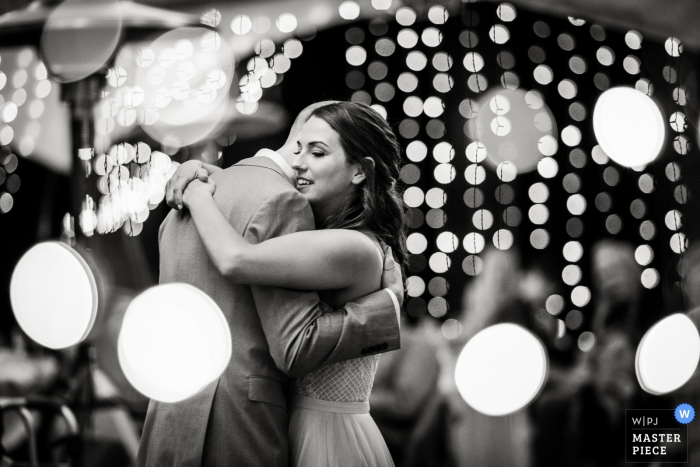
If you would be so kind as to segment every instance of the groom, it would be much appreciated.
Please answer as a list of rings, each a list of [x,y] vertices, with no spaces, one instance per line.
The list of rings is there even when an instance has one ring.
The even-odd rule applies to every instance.
[[[400,348],[397,294],[403,297],[401,277],[390,253],[382,282],[393,288],[378,291],[334,311],[319,301],[316,293],[269,287],[234,284],[219,274],[209,259],[190,215],[186,210],[172,210],[160,228],[160,283],[185,282],[200,288],[220,306],[229,324],[233,347],[230,363],[220,378],[191,399],[173,404],[150,402],[138,455],[138,467],[287,466],[288,462],[286,388],[290,377],[298,377],[327,364]],[[262,150],[254,157],[212,175],[217,187],[214,198],[229,222],[253,244],[273,237],[314,228],[313,215],[307,201],[294,187],[295,172],[290,167],[296,148],[296,136],[313,109],[322,103],[304,109],[297,118],[285,145],[277,151]],[[180,209],[182,191],[193,177],[207,177],[201,163],[191,160],[180,167],[168,184],[168,202]],[[219,169],[207,165],[208,173]]]

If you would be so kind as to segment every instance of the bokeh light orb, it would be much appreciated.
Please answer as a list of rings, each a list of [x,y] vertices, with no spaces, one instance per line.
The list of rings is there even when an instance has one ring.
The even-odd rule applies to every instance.
[[[646,392],[657,395],[667,394],[681,387],[691,378],[697,367],[700,356],[700,336],[696,327],[689,317],[685,314],[677,313],[664,318],[652,326],[646,333],[639,344],[636,355],[636,373],[640,385]]]
[[[87,263],[75,250],[60,242],[44,242],[34,246],[23,255],[14,270],[10,286],[10,295],[13,312],[22,330],[32,339],[43,346],[54,349],[70,347],[85,339],[93,326],[97,314],[98,298],[95,278]]]
[[[47,19],[42,32],[40,42],[41,54],[51,76],[57,81],[65,83],[78,81],[99,71],[107,64],[118,45],[122,34],[122,21],[121,6],[118,0],[66,0],[54,8]]]
[[[500,88],[485,94],[478,102],[478,112],[476,119],[477,140],[485,148],[487,155],[487,164],[494,168],[505,162],[512,163],[519,173],[527,173],[535,169],[543,155],[552,155],[548,152],[544,154],[540,148],[540,139],[547,137],[556,142],[557,128],[555,118],[542,98],[534,107],[531,98],[536,95],[521,89],[504,89]],[[541,125],[544,120],[547,124]]]
[[[508,323],[503,323],[486,328],[474,336],[466,345],[462,351],[457,362],[455,375],[457,387],[462,397],[472,408],[486,415],[497,416],[507,415],[521,409],[531,402],[538,395],[544,384],[548,373],[548,358],[542,342],[529,331],[519,325]]]
[[[217,304],[202,291],[188,284],[174,283],[150,288],[135,298],[127,309],[118,341],[118,354],[120,365],[130,383],[138,390],[149,398],[164,402],[176,402],[191,397],[220,376],[228,364],[231,356],[231,337],[227,322]]]
[[[617,87],[605,91],[598,100],[595,106],[593,117],[594,133],[603,151],[612,159],[619,164],[626,167],[636,167],[652,162],[661,151],[665,137],[665,126],[664,119],[658,106],[650,97],[634,89],[625,87]]]

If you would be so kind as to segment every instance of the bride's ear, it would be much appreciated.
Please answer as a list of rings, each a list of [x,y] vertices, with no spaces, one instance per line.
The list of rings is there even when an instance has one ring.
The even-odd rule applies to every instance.
[[[351,182],[351,183],[355,185],[359,185],[365,181],[367,177],[366,178],[366,173],[364,168],[359,162],[356,166],[356,171]],[[373,171],[375,167],[375,160],[371,157],[365,157],[365,160],[368,161],[370,166]]]

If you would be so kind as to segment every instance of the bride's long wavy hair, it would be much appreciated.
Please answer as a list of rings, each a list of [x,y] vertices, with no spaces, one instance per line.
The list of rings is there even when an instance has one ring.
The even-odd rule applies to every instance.
[[[407,262],[405,224],[404,214],[405,208],[402,197],[397,188],[401,159],[401,148],[390,126],[379,113],[365,104],[350,102],[337,102],[316,108],[309,117],[316,117],[325,121],[339,134],[340,142],[349,163],[359,163],[366,174],[366,180],[348,198],[343,208],[325,220],[321,228],[338,228],[370,231],[393,250],[396,261],[402,267],[402,272],[406,270]],[[374,161],[374,168],[369,161],[365,157],[371,157]]]

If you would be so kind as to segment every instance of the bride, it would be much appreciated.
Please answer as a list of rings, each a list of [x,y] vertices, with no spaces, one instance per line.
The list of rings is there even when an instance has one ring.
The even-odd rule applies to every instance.
[[[319,291],[322,300],[335,307],[379,289],[385,251],[392,251],[402,269],[406,263],[403,205],[396,186],[401,158],[401,148],[387,122],[375,111],[366,105],[348,102],[336,102],[315,109],[303,127],[297,142],[297,158],[293,165],[297,175],[296,189],[309,201],[315,217],[317,230],[281,236],[256,244],[250,244],[227,221],[212,198],[215,188],[214,182],[195,180],[186,187],[182,199],[189,210],[211,260],[221,273],[237,283]],[[371,355],[323,367],[292,382],[289,436],[291,464],[295,466],[393,466],[385,443],[369,412],[369,398],[379,355]],[[366,349],[368,354],[377,349]]]

